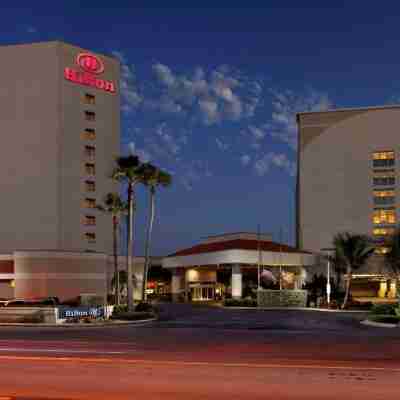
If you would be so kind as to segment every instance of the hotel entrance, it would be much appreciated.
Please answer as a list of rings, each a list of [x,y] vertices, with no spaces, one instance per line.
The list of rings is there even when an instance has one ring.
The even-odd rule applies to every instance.
[[[211,301],[215,299],[215,284],[209,283],[211,284],[196,283],[195,284],[191,284],[189,285],[190,293],[190,300],[193,301]]]

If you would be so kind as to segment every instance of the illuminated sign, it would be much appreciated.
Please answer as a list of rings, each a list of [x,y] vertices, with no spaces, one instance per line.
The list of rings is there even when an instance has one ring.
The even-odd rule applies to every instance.
[[[116,91],[115,83],[111,81],[105,80],[98,77],[95,75],[101,74],[104,70],[104,65],[102,61],[97,57],[91,54],[87,53],[79,53],[76,59],[77,65],[84,71],[82,71],[67,67],[64,70],[64,78],[69,81],[79,84],[93,87],[111,93],[115,93]]]

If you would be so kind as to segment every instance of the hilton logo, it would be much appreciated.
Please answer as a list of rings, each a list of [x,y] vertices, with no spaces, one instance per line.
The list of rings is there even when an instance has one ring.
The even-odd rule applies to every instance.
[[[113,93],[116,91],[114,82],[101,79],[92,74],[98,75],[104,72],[104,65],[102,61],[97,57],[91,54],[87,53],[79,53],[76,59],[77,64],[84,72],[80,71],[70,68],[66,67],[64,70],[64,75],[65,79],[70,81],[76,83],[97,88],[98,89]]]

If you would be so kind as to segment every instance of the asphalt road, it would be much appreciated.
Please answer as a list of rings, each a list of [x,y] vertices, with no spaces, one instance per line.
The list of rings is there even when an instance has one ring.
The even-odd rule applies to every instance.
[[[393,398],[398,393],[400,373],[400,330],[366,327],[359,324],[362,314],[342,314],[305,311],[278,311],[232,310],[185,305],[161,305],[161,321],[138,326],[63,328],[24,328],[0,327],[0,398],[33,399],[188,399],[335,399],[344,398],[373,400]]]

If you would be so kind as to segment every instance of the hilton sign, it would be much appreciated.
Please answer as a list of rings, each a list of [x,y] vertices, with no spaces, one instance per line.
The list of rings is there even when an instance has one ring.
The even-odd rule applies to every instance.
[[[87,53],[79,53],[76,59],[77,65],[84,71],[77,70],[70,68],[66,67],[64,70],[64,76],[66,80],[79,84],[89,86],[112,93],[116,93],[116,90],[114,82],[105,80],[95,76],[101,74],[104,70],[104,65],[102,61],[97,57],[91,54]]]

